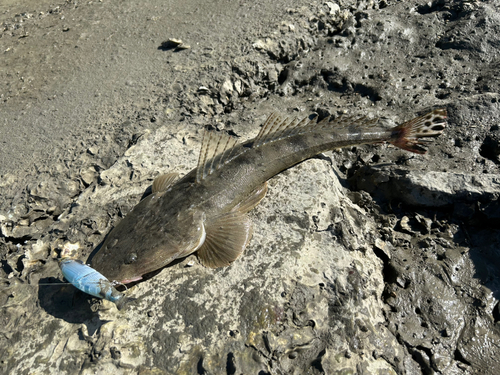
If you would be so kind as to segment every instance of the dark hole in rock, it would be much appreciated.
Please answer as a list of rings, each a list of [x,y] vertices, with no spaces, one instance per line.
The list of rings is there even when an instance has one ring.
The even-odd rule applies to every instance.
[[[236,368],[234,362],[234,354],[230,352],[227,356],[226,369],[226,371],[227,375],[234,375],[236,372]]]

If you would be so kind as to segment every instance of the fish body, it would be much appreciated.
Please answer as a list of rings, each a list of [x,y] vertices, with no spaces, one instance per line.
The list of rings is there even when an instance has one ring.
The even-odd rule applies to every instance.
[[[153,183],[152,194],[144,199],[110,232],[102,246],[92,259],[92,266],[111,280],[127,283],[141,279],[143,275],[163,267],[174,260],[196,252],[201,262],[206,266],[214,268],[228,265],[238,257],[247,245],[252,235],[252,224],[246,213],[257,205],[267,192],[267,181],[278,173],[320,153],[342,147],[389,142],[400,148],[420,154],[425,153],[419,138],[439,135],[444,130],[447,110],[439,109],[393,128],[385,129],[377,125],[378,120],[367,120],[363,118],[341,118],[331,121],[327,118],[319,122],[308,120],[284,119],[274,113],[269,117],[256,138],[241,144],[226,134],[207,131],[204,133],[198,166],[180,180],[176,180],[176,174],[161,175]]]
[[[59,265],[63,275],[66,279],[70,283],[80,290],[95,297],[108,300],[116,304],[118,309],[122,309],[127,299],[125,295],[116,290],[111,282],[101,274],[92,268],[75,259],[66,258],[61,260]]]

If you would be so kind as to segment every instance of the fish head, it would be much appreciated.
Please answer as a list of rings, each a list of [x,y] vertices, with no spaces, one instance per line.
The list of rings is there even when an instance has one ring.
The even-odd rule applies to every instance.
[[[92,267],[112,281],[125,284],[141,280],[145,274],[155,271],[167,265],[176,259],[184,257],[194,252],[204,243],[206,236],[204,221],[205,216],[203,212],[193,212],[189,210],[172,215],[169,219],[155,220],[133,217],[133,220],[126,220],[135,215],[127,215],[110,233],[101,247],[91,260]]]

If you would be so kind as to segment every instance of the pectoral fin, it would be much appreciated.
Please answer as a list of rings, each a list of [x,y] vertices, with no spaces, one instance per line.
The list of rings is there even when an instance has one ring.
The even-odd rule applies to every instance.
[[[176,181],[178,177],[178,173],[167,173],[169,174],[164,174],[159,176],[154,179],[152,186],[152,193],[155,193],[165,191]]]
[[[211,268],[215,268],[227,266],[239,257],[247,245],[253,233],[251,220],[245,215],[239,212],[232,211],[226,214],[218,216],[205,223],[206,237],[205,241],[199,249],[197,253],[200,260],[204,266]]]
[[[237,211],[241,213],[246,213],[256,207],[265,196],[268,189],[267,180],[262,186],[254,190],[248,197],[233,208],[232,211]]]

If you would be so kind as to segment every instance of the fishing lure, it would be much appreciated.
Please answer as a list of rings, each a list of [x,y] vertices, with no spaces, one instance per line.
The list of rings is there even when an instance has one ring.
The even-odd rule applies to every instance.
[[[131,300],[122,293],[115,289],[114,284],[100,273],[85,264],[79,260],[67,258],[63,258],[60,262],[59,265],[63,275],[70,283],[78,289],[88,294],[98,298],[105,299],[114,303],[120,311],[123,308],[125,304]]]

